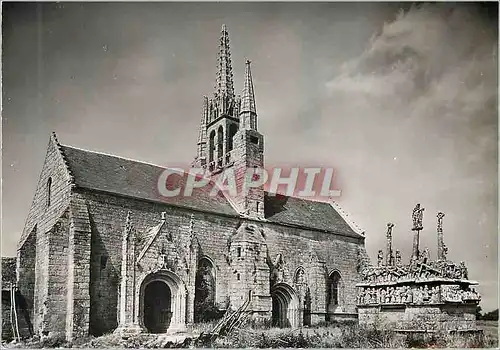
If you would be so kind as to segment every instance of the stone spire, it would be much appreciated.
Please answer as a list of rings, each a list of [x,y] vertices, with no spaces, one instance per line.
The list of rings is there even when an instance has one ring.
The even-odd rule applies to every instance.
[[[245,75],[244,82],[244,86],[241,97],[240,116],[240,121],[241,123],[240,128],[247,129],[257,130],[257,120],[256,107],[253,84],[251,70],[250,65],[251,61],[247,60],[246,61]]]
[[[234,101],[234,87],[232,67],[229,40],[229,34],[226,26],[224,23],[221,30],[220,46],[218,56],[218,63],[215,90],[215,99],[219,101],[220,116],[229,113],[230,106]]]

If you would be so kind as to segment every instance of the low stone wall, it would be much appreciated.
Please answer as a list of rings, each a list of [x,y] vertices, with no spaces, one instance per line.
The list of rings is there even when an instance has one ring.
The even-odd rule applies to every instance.
[[[437,305],[372,305],[358,306],[359,319],[359,323],[363,325],[391,325],[395,330],[422,331],[465,331],[476,330],[475,304],[441,304]]]

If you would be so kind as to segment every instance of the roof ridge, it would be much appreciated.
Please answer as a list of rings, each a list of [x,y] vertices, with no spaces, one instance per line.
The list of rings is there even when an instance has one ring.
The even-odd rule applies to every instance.
[[[98,151],[86,149],[65,144],[61,144],[60,146],[74,149],[87,152],[90,153],[103,155],[116,158],[130,161],[134,162],[153,166],[164,169],[173,169],[173,167],[169,167],[140,160],[117,155],[109,153]]]
[[[365,231],[354,221],[350,218],[349,219],[349,215],[336,201],[332,200],[331,199],[328,203],[330,204],[351,228],[354,232],[360,235],[365,236]]]
[[[280,196],[282,196],[294,199],[317,203],[330,204],[331,200],[330,198],[329,198],[325,200],[320,198],[321,199],[315,198],[306,198],[298,196],[289,195],[278,193],[273,193],[268,191],[264,191],[264,193],[273,197]]]
[[[66,169],[70,178],[70,184],[75,187],[75,181],[74,176],[69,166],[69,164],[65,154],[55,132],[53,131],[52,130],[51,137],[51,138],[54,143],[60,154]]]

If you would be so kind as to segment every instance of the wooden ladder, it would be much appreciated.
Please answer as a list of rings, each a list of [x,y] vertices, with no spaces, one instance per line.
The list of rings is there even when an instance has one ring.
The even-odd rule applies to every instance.
[[[247,310],[251,302],[252,296],[252,291],[249,291],[248,297],[245,301],[237,310],[233,311],[232,312],[229,306],[223,317],[210,332],[200,334],[196,342],[204,345],[208,345],[214,342],[219,336],[223,336],[227,335],[237,327],[241,326],[241,325],[248,316]]]

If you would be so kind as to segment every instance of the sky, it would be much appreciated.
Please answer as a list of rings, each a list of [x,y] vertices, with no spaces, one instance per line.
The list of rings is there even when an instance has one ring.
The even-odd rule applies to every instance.
[[[225,23],[229,30],[236,91],[242,91],[245,59],[251,59],[260,132],[265,136],[265,165],[280,164],[333,166],[342,196],[338,202],[366,233],[366,248],[374,263],[378,249],[384,249],[386,223],[394,222],[394,246],[408,259],[411,249],[411,211],[417,202],[425,207],[421,245],[430,249],[432,258],[436,256],[436,213],[444,211],[444,235],[450,260],[467,262],[470,278],[479,281],[483,311],[498,308],[498,155],[497,80],[498,4],[481,5],[444,3],[413,7],[408,3],[21,3],[3,3],[2,102],[2,255],[14,255],[37,184],[51,130],[56,132],[61,143],[162,165],[189,163],[195,155],[202,96],[212,94],[216,72],[216,56],[221,25]]]

